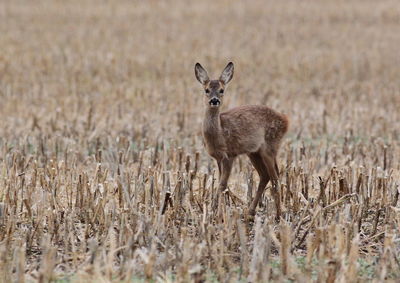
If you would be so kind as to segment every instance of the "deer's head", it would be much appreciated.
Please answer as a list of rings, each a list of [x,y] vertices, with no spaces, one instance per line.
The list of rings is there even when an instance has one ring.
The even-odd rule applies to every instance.
[[[208,76],[207,71],[198,63],[196,63],[195,68],[195,75],[197,79],[203,86],[205,93],[207,106],[213,108],[218,108],[222,103],[226,85],[227,85],[233,76],[234,70],[234,66],[232,62],[230,62],[226,66],[218,80],[210,80]]]

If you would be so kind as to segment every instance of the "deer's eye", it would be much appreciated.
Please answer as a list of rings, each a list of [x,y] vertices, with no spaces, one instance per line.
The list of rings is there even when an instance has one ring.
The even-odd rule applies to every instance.
[[[210,90],[208,89],[205,90],[206,93],[210,93]]]
[[[220,89],[219,93],[223,94],[224,93],[224,89]]]

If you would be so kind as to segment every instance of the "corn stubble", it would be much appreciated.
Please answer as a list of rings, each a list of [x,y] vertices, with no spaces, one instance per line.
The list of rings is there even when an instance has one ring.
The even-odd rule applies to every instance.
[[[216,281],[227,282],[257,282],[291,280],[302,282],[346,282],[398,280],[400,275],[399,131],[400,77],[398,53],[400,6],[397,2],[384,0],[374,4],[362,1],[328,3],[323,1],[241,2],[195,3],[189,6],[184,1],[162,2],[111,2],[71,1],[5,2],[0,10],[2,20],[0,44],[0,189],[0,282],[21,282],[63,280],[70,282],[131,282],[151,280],[162,282]],[[235,164],[229,185],[233,198],[221,198],[217,213],[210,208],[217,189],[216,165],[207,155],[201,142],[202,96],[192,72],[193,62],[204,61],[214,69],[220,69],[227,61],[232,59],[237,67],[235,80],[226,92],[227,108],[244,104],[266,104],[290,116],[291,127],[279,154],[282,220],[276,223],[273,199],[268,188],[252,222],[247,216],[249,205],[259,178],[248,160],[241,157]]]

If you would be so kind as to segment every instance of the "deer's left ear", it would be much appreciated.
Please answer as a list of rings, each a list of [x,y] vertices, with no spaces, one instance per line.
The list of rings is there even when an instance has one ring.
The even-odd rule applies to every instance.
[[[226,85],[232,79],[234,71],[234,64],[231,62],[229,62],[223,71],[219,79],[221,81]]]

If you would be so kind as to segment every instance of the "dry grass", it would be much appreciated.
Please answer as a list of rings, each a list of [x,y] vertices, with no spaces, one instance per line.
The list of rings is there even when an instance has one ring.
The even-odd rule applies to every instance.
[[[188,281],[252,282],[289,280],[326,282],[399,280],[400,222],[399,185],[400,131],[400,55],[400,3],[396,0],[372,1],[199,1],[190,4],[185,1],[12,1],[5,0],[0,3],[0,272],[2,282],[47,281],[73,282]],[[236,74],[227,92],[225,108],[246,104],[265,104],[287,114],[291,120],[291,128],[280,151],[282,201],[285,218],[278,224],[274,221],[275,209],[268,190],[253,224],[246,220],[249,198],[258,178],[247,159],[242,157],[236,162],[229,186],[241,201],[222,206],[218,216],[212,214],[210,205],[216,185],[216,166],[203,149],[200,130],[203,113],[202,93],[192,71],[197,60],[217,75],[229,59],[236,63]]]

